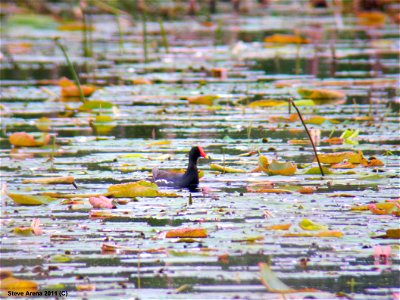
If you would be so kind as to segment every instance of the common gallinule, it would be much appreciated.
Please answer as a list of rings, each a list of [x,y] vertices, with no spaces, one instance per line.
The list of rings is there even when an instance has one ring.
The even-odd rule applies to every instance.
[[[185,173],[181,174],[173,172],[160,170],[157,168],[153,168],[152,172],[153,176],[153,181],[159,185],[167,186],[171,186],[183,188],[196,188],[199,183],[197,164],[198,158],[201,157],[206,158],[207,156],[203,149],[199,146],[192,148],[189,153],[189,163]]]

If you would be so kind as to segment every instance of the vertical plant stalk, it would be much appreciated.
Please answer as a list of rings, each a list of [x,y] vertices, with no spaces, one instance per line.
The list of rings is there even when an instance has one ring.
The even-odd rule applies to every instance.
[[[140,263],[140,252],[139,250],[138,255],[137,271],[137,288],[140,289],[141,287],[140,269],[141,264]]]
[[[367,94],[369,106],[368,107],[368,117],[371,118],[372,118],[372,91],[371,87],[368,91],[368,94]]]
[[[72,73],[73,78],[76,85],[78,89],[79,93],[79,97],[81,102],[86,102],[79,80],[78,76],[71,62],[65,49],[59,40],[59,37],[55,37],[54,40],[56,44],[60,49],[62,52],[64,56],[71,73]]]
[[[90,57],[93,57],[93,27],[93,19],[92,14],[88,14],[87,17],[87,21],[88,27],[87,31],[88,41],[88,45],[89,53]]]
[[[82,35],[82,40],[83,56],[86,57],[91,57],[91,51],[89,43],[89,37],[88,14],[87,14],[85,9],[81,6],[83,27]]]
[[[160,32],[162,36],[162,39],[163,45],[167,54],[169,54],[169,49],[168,40],[166,34],[162,17],[160,17],[159,20]]]
[[[142,14],[142,31],[143,41],[143,45],[144,61],[146,65],[148,61],[148,56],[147,39],[147,29],[146,18],[146,14],[144,11]]]
[[[188,205],[192,205],[193,204],[192,195],[193,194],[189,193]]]
[[[119,38],[119,50],[121,54],[124,52],[124,42],[122,28],[120,20],[120,18],[119,14],[114,14],[118,30]]]
[[[252,127],[252,122],[250,122],[248,127],[247,130],[247,139],[251,139]]]
[[[279,51],[276,51],[274,56],[274,60],[275,70],[276,74],[279,74],[281,72],[280,55]]]
[[[301,73],[301,62],[300,57],[301,43],[298,43],[296,48],[296,52],[295,69],[295,74],[298,75]]]
[[[330,75],[331,77],[335,77],[336,73],[337,65],[336,46],[336,36],[337,36],[336,32],[332,31],[330,43],[331,59],[330,71]]]
[[[52,141],[52,147],[50,157],[51,167],[49,168],[53,171],[55,170],[54,165],[55,149],[56,140],[56,136],[54,135],[51,137],[53,138]]]
[[[223,44],[223,34],[222,27],[223,25],[221,20],[218,20],[217,22],[217,26],[215,30],[214,37],[214,46],[221,45]]]
[[[322,176],[325,176],[317,153],[316,148],[313,141],[309,131],[304,121],[300,111],[291,98],[290,101],[291,105],[292,104],[296,111],[303,125],[311,143],[316,159],[318,163],[319,168]]]

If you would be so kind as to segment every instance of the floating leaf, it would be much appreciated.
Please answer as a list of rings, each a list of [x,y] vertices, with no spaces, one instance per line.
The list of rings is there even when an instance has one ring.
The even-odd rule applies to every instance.
[[[89,217],[92,219],[106,219],[110,218],[119,217],[119,215],[115,213],[109,211],[95,210],[91,210],[89,213]]]
[[[19,26],[23,26],[30,27],[38,29],[55,29],[57,26],[57,22],[52,17],[47,15],[33,14],[12,14],[8,16],[7,21],[7,26],[14,27]]]
[[[305,99],[301,100],[297,100],[293,101],[296,106],[315,106],[316,104],[313,100]]]
[[[81,105],[78,109],[80,111],[87,111],[98,110],[111,109],[113,108],[113,104],[109,102],[100,100],[89,100],[91,101],[87,101]]]
[[[159,141],[155,141],[148,144],[148,146],[163,146],[170,145],[171,143],[171,141],[167,140],[161,140]]]
[[[393,239],[400,239],[400,229],[398,228],[394,229],[387,229],[385,235],[375,236],[372,238],[376,238]]]
[[[12,291],[18,293],[20,293],[20,296],[25,296],[27,292],[36,292],[38,289],[38,285],[36,282],[32,281],[19,279],[11,276],[0,280],[0,289],[4,291]]]
[[[136,182],[125,183],[123,184],[111,185],[108,189],[108,194],[114,197],[120,198],[121,197],[131,197],[129,198],[138,197],[176,197],[179,195],[172,193],[165,193],[158,191],[158,186],[154,183],[149,182],[145,181],[138,181]]]
[[[269,165],[269,161],[267,157],[263,155],[260,155],[258,161],[258,165],[260,169],[260,171],[268,172],[267,171],[267,169]]]
[[[303,172],[303,174],[308,175],[320,175],[321,173],[320,168],[318,167],[311,167]],[[326,167],[322,167],[322,169],[325,175],[333,174],[333,172],[331,170]]]
[[[106,134],[110,132],[115,126],[115,124],[110,123],[113,122],[113,118],[111,116],[105,115],[98,115],[97,117],[96,115],[94,122],[90,122],[90,125],[93,126],[97,134]]]
[[[285,224],[281,224],[266,226],[265,229],[270,230],[289,230],[292,225],[293,224],[287,223]]]
[[[373,205],[378,209],[383,210],[390,211],[400,204],[400,200],[396,200],[395,202],[388,202],[374,203]],[[352,205],[351,210],[356,211],[366,211],[370,210],[370,204],[368,204],[366,205],[357,206],[353,206]]]
[[[347,160],[351,163],[360,164],[362,160],[363,156],[361,151],[357,152],[346,151],[346,152],[327,153],[325,154],[318,154],[319,159],[321,163],[330,164],[336,164],[341,162],[346,159]]]
[[[256,100],[258,101],[254,101],[248,104],[248,107],[252,108],[257,107],[264,107],[281,106],[287,106],[288,104],[288,102],[287,101],[275,100]]]
[[[61,96],[64,97],[80,97],[80,94],[79,89],[75,84],[75,83],[67,78],[63,77],[63,78],[59,80],[59,85],[61,88]],[[81,88],[83,95],[87,97],[93,94],[93,93],[96,89],[96,87],[91,85],[81,85]]]
[[[90,204],[94,207],[92,208],[108,208],[110,209],[115,207],[114,203],[113,205],[113,200],[108,198],[104,196],[101,196],[97,197],[90,197],[89,200]]]
[[[301,232],[297,233],[286,233],[281,236],[283,237],[313,237],[315,236],[311,233],[305,232]]]
[[[263,285],[266,287],[269,292],[274,293],[279,293],[281,294],[290,293],[315,292],[318,292],[318,290],[312,288],[298,289],[293,289],[288,286],[281,281],[275,274],[267,263],[259,263],[260,273],[261,277],[260,279]]]
[[[276,34],[269,36],[264,38],[264,43],[284,44],[307,44],[310,42],[305,38],[304,38],[298,35],[277,34]]]
[[[270,188],[256,188],[254,189],[250,187],[248,187],[246,188],[247,192],[254,193],[267,193],[284,194],[292,194],[293,192],[289,190],[284,189]]]
[[[251,243],[255,243],[256,241],[260,241],[264,240],[264,236],[250,236],[252,237],[247,237],[243,239],[233,239],[232,242],[245,242],[251,244]]]
[[[316,188],[314,187],[302,187],[298,190],[296,191],[299,192],[301,194],[313,194],[316,190]],[[324,174],[326,174],[325,172]]]
[[[55,255],[50,258],[50,261],[54,263],[66,263],[71,261],[72,260],[70,256],[69,255],[65,255],[63,254],[61,255]]]
[[[366,12],[361,12],[357,14],[357,20],[360,25],[364,26],[375,27],[379,27],[383,26],[385,22],[386,16],[384,13],[377,11],[364,11]]]
[[[95,27],[91,26],[86,26],[86,29],[83,22],[66,22],[58,26],[58,30],[63,31],[82,31],[84,30],[89,31],[93,31]]]
[[[398,229],[389,229],[386,231],[386,235],[388,238],[395,239],[400,239],[400,229],[396,228]]]
[[[359,130],[355,130],[347,129],[341,134],[340,138],[342,138],[344,142],[344,143],[352,145],[358,145],[358,141],[355,139],[357,139],[359,134]]]
[[[228,76],[228,70],[225,68],[212,68],[210,71],[212,77],[221,79],[222,80],[226,80]]]
[[[202,105],[206,105],[210,106],[214,104],[212,103],[219,98],[218,96],[214,95],[201,95],[199,96],[187,97],[188,103],[191,104]]]
[[[93,284],[76,284],[75,286],[77,291],[94,291],[96,290],[96,286]]]
[[[43,178],[27,179],[23,179],[22,183],[28,183],[47,184],[74,184],[75,182],[75,180],[73,176],[67,176],[63,177],[57,177]]]
[[[203,228],[180,228],[171,230],[165,232],[165,238],[205,238],[209,235],[207,235],[207,230]]]
[[[144,158],[146,157],[142,154],[136,153],[131,153],[127,154],[120,155],[117,157],[132,159]]]
[[[292,293],[296,291],[285,284],[276,276],[267,263],[259,263],[259,266],[261,274],[261,280],[262,284],[266,287],[269,292],[276,293]]]
[[[343,236],[343,233],[339,231],[320,231],[322,232],[314,233],[305,232],[293,233],[286,233],[281,236],[283,237],[333,237],[338,238]]]
[[[33,220],[30,227],[17,227],[13,229],[13,233],[17,235],[27,236],[36,235],[40,235],[42,234],[42,230],[40,227],[40,220],[36,218],[36,219]]]
[[[48,134],[42,134],[40,138],[36,139],[30,134],[29,134],[25,132],[18,132],[11,134],[9,137],[9,142],[13,145],[19,147],[32,147],[43,146],[48,144],[50,140],[50,135]]]
[[[295,145],[309,145],[311,144],[309,140],[299,140],[295,139],[297,140],[290,140],[289,139],[288,144]]]
[[[297,168],[296,164],[291,162],[281,162],[274,160],[268,165],[267,170],[268,175],[278,175],[289,176],[293,175],[296,172]]]
[[[331,121],[330,120],[324,117],[320,116],[313,116],[303,121],[307,124],[311,124],[320,125],[327,121]]]
[[[80,95],[79,90],[77,86],[69,86],[61,89],[61,96],[64,97],[79,97]],[[81,89],[84,96],[87,97],[91,96],[94,92],[96,90],[96,86],[81,85]]]
[[[299,226],[304,230],[314,231],[321,230],[326,230],[327,228],[327,226],[321,225],[310,220],[305,218],[299,222]]]
[[[220,164],[210,164],[210,168],[213,170],[218,171],[224,173],[245,173],[246,171],[241,169],[237,169],[229,167],[218,165]]]
[[[371,157],[369,157],[368,160],[364,158],[362,159],[361,164],[365,167],[380,167],[384,166],[384,163],[380,160],[373,156]]]
[[[25,236],[31,236],[33,235],[33,231],[32,227],[17,227],[13,229],[13,233],[16,235]]]
[[[339,231],[335,231],[331,230],[332,231],[322,231],[314,234],[314,237],[334,237],[338,238],[343,236],[343,232]]]
[[[248,104],[248,107],[252,108],[259,107],[265,107],[284,106],[288,106],[288,101],[280,100],[274,100],[270,99],[268,100],[260,100],[254,101]],[[310,100],[297,100],[293,102],[297,105],[295,106],[313,106],[315,105],[314,101]]]
[[[52,122],[51,120],[45,117],[43,117],[39,119],[35,122],[37,128],[41,131],[49,131],[51,126]]]
[[[334,138],[329,138],[324,140],[323,142],[330,143],[328,144],[335,145],[340,145],[344,143],[344,139],[342,138],[336,137],[332,137]]]
[[[346,161],[341,162],[336,164],[331,165],[331,168],[336,169],[350,169],[355,168],[355,165],[350,162]]]
[[[291,123],[295,122],[299,120],[298,114],[292,114],[288,117],[278,116],[272,116],[268,119],[272,122],[278,123],[282,122],[287,123]]]
[[[7,195],[16,203],[22,205],[39,205],[48,204],[57,199],[55,198],[44,195],[26,195],[20,194],[8,193]]]
[[[304,99],[319,100],[336,99],[340,99],[345,98],[345,94],[341,92],[332,90],[322,89],[309,89],[301,88],[297,90],[301,97],[306,98]]]
[[[133,79],[132,82],[135,85],[152,84],[154,83],[150,80],[145,78],[135,78],[137,79]]]

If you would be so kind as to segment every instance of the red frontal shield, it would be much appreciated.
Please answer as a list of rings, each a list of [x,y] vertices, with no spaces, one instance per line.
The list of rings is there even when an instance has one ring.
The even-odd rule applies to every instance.
[[[207,157],[207,156],[202,147],[198,146],[198,147],[201,157],[203,157],[203,158]]]

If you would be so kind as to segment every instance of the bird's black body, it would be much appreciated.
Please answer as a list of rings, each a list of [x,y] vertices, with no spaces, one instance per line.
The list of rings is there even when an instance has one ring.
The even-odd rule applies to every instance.
[[[204,150],[200,147],[193,147],[189,153],[189,163],[187,168],[184,174],[182,174],[166,171],[160,170],[157,168],[152,169],[153,176],[153,180],[156,184],[164,186],[170,186],[182,188],[188,188],[193,189],[197,187],[199,183],[199,179],[197,166],[197,162],[199,157],[206,157]]]

